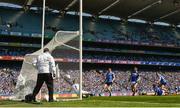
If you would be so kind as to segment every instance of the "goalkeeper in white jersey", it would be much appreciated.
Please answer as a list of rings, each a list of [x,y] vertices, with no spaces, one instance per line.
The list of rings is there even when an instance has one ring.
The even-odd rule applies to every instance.
[[[71,91],[75,93],[79,94],[80,90],[79,89],[79,85],[74,78],[72,85]]]

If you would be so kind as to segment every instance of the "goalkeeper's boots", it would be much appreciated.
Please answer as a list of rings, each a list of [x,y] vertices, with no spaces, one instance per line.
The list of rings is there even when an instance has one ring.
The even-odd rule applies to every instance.
[[[52,99],[50,99],[49,102],[56,102]]]
[[[32,102],[37,102],[35,97],[33,97],[32,100]]]

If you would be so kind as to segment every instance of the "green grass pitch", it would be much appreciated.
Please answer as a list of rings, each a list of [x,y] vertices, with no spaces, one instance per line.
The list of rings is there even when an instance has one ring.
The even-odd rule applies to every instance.
[[[180,96],[134,96],[136,97],[128,96],[122,96],[120,97],[92,97],[84,99],[81,101],[66,101],[54,102],[48,103],[50,102],[32,103],[27,103],[15,101],[0,101],[0,107],[178,107],[180,108]]]

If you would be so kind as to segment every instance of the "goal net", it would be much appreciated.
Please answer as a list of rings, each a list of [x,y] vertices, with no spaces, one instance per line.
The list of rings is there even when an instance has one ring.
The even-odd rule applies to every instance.
[[[45,44],[44,48],[49,48],[53,57],[55,58],[56,66],[56,77],[54,80],[54,99],[79,99],[80,93],[79,87],[80,83],[80,39],[79,32],[75,31],[58,31],[51,41],[46,45]],[[31,54],[27,54],[24,59],[22,67],[17,82],[14,94],[15,99],[19,99],[23,100],[25,97],[25,95],[32,93],[34,88],[36,84],[38,70],[32,65],[33,61],[38,57],[38,55],[42,53],[42,49],[39,50]],[[48,94],[46,85],[44,84],[41,90],[36,98],[39,99],[47,99]]]

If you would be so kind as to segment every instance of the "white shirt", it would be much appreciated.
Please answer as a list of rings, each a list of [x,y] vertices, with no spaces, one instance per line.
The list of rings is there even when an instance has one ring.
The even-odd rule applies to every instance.
[[[46,52],[38,56],[38,59],[37,57],[36,62],[35,60],[33,64],[37,67],[38,71],[38,75],[40,73],[51,73],[55,72],[55,63],[54,59],[49,52]]]
[[[72,86],[72,90],[77,93],[81,92],[80,91],[79,88],[79,84],[73,84]],[[83,90],[82,89],[82,94],[89,94],[91,93]]]
[[[79,90],[79,84],[73,84],[72,87],[73,91],[77,92],[78,94]]]

